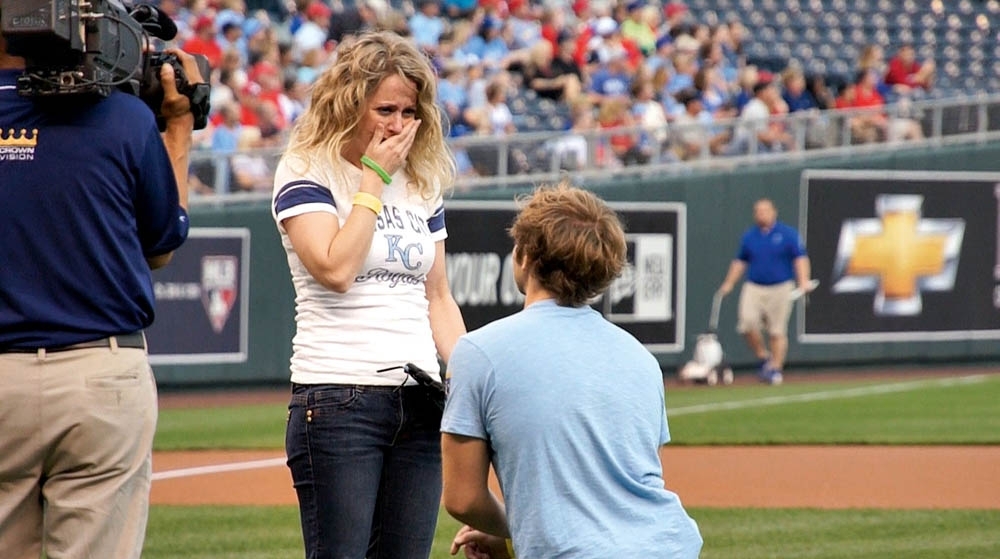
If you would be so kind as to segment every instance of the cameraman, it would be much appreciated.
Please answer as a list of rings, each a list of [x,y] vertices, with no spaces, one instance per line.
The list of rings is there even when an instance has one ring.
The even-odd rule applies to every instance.
[[[15,84],[26,60],[8,54],[6,42],[0,34],[0,426],[0,555],[13,558],[40,557],[43,549],[49,559],[111,559],[140,557],[148,514],[152,443],[157,417],[156,388],[148,360],[143,330],[154,321],[151,269],[164,266],[188,235],[186,173],[194,120],[188,98],[178,93],[171,65],[162,66],[164,133],[160,135],[152,111],[137,97],[116,90],[102,99],[57,99],[48,105],[18,95]],[[192,56],[173,50],[192,84],[203,81]]]

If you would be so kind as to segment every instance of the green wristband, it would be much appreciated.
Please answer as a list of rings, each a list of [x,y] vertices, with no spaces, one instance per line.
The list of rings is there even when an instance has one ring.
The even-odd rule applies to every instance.
[[[377,173],[381,178],[384,183],[388,185],[392,182],[392,177],[376,162],[366,155],[362,155],[360,162]]]

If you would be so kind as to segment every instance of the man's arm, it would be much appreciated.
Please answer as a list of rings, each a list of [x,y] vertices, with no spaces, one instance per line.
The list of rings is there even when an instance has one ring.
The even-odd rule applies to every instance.
[[[192,135],[194,123],[194,117],[190,110],[190,100],[184,95],[178,92],[174,79],[174,70],[171,64],[165,64],[161,67],[160,78],[164,93],[164,98],[161,111],[167,125],[161,136],[171,163],[177,186],[179,205],[186,210],[188,206],[188,187],[189,155],[192,144]],[[165,52],[174,53],[182,63],[186,77],[190,83],[201,83],[203,80],[196,62],[193,56],[178,49],[169,49]],[[173,251],[146,259],[151,270],[165,266],[172,259]]]
[[[461,522],[481,531],[504,538],[510,537],[504,506],[489,489],[488,480],[490,463],[488,443],[482,439],[446,433],[442,433],[442,443],[443,503],[449,514]]]
[[[734,259],[731,263],[726,276],[718,291],[721,295],[726,295],[731,292],[736,283],[742,276],[746,268],[746,263],[742,260],[738,259]]]
[[[796,278],[798,288],[802,290],[803,293],[808,293],[810,290],[811,264],[808,256],[804,255],[796,258],[794,262],[794,267]]]

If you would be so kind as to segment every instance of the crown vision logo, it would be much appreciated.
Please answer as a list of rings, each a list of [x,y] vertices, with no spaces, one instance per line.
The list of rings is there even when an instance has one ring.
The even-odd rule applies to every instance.
[[[0,147],[36,147],[38,140],[38,129],[32,129],[30,138],[27,130],[22,128],[19,135],[16,134],[14,129],[10,129],[5,136],[0,128]]]
[[[28,130],[21,128],[18,134],[12,127],[4,135],[4,130],[0,128],[0,162],[11,161],[33,161],[35,149],[38,143],[39,133],[38,129],[32,129],[29,136]]]

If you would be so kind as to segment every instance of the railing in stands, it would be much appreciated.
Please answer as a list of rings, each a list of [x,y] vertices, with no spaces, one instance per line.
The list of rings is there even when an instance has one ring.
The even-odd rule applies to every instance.
[[[873,110],[835,110],[793,113],[760,122],[749,122],[737,118],[716,121],[709,125],[669,125],[660,129],[637,127],[587,131],[569,130],[515,134],[508,136],[463,136],[448,140],[464,171],[456,187],[462,191],[503,188],[549,182],[568,175],[581,182],[597,178],[676,175],[702,169],[732,169],[787,160],[899,149],[908,145],[928,146],[1000,140],[1000,94],[898,103]],[[230,201],[267,199],[271,192],[271,176],[281,150],[264,149],[228,154],[194,151],[191,157],[193,204],[210,204]],[[767,127],[777,129],[784,140],[780,149],[766,145],[767,134],[757,134]]]

